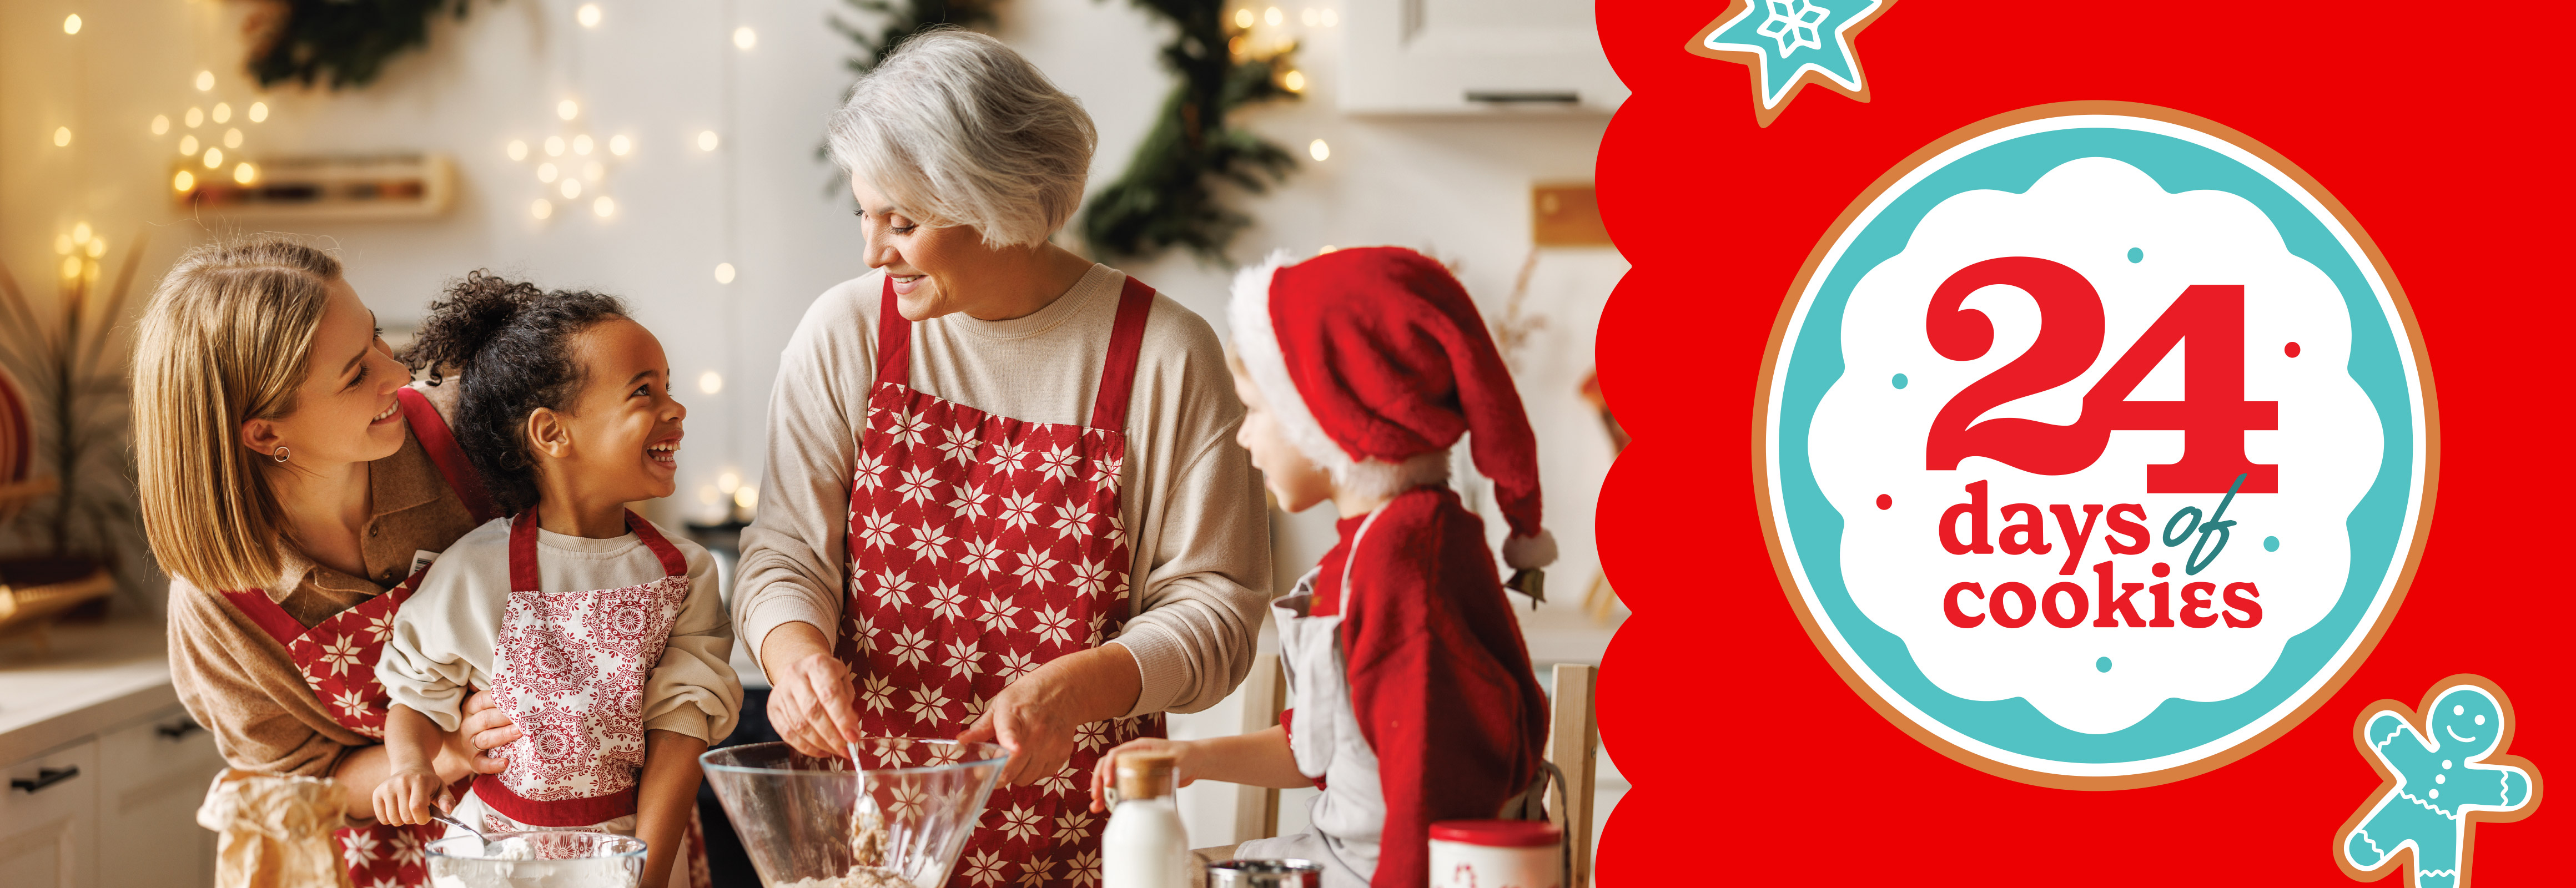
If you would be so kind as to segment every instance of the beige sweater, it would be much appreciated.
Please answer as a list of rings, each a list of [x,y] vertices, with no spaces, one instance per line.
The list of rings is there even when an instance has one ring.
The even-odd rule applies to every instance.
[[[1267,600],[1270,573],[1265,499],[1247,453],[1232,440],[1242,417],[1219,341],[1205,321],[1168,297],[1157,296],[1149,315],[1129,406],[1121,513],[1134,542],[1132,617],[1113,642],[1128,647],[1139,666],[1142,689],[1132,714],[1206,709],[1225,697],[1248,673]],[[742,639],[756,653],[769,632],[787,621],[806,622],[834,636],[844,596],[843,552],[855,450],[874,382],[875,334],[884,278],[879,272],[832,287],[811,306],[786,347],[768,413],[768,439],[757,521],[744,532],[734,614]],[[1061,298],[1028,317],[990,323],[957,313],[912,325],[911,387],[954,402],[1035,423],[1087,423],[1107,351],[1124,273],[1097,264]]]
[[[426,714],[443,730],[455,731],[465,695],[489,686],[496,667],[496,645],[511,593],[508,519],[496,519],[465,535],[436,560],[415,595],[398,611],[376,672],[392,701]],[[730,734],[741,706],[742,689],[728,661],[734,637],[717,588],[714,560],[704,548],[666,529],[662,532],[686,559],[690,589],[645,684],[641,716],[645,730],[667,730],[714,743]],[[540,530],[537,544],[538,582],[545,591],[603,590],[649,583],[666,575],[658,557],[633,533],[611,539],[592,539]]]
[[[174,688],[193,718],[210,730],[223,757],[234,767],[250,771],[328,777],[349,750],[378,743],[341,725],[296,669],[285,647],[222,595],[173,576],[169,593],[169,652]],[[281,577],[264,591],[291,617],[308,628],[404,580],[417,551],[441,551],[474,527],[474,521],[416,439],[409,436],[397,454],[369,464],[372,509],[361,547],[366,576],[355,576],[312,562],[291,544],[280,542]],[[451,411],[455,386],[430,387],[416,384],[444,414]]]

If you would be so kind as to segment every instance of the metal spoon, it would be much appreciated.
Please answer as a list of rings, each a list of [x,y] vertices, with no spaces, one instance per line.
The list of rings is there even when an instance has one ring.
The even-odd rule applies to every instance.
[[[431,812],[432,819],[466,831],[485,844],[489,844],[490,840],[477,830],[446,812],[437,810],[433,808]]]

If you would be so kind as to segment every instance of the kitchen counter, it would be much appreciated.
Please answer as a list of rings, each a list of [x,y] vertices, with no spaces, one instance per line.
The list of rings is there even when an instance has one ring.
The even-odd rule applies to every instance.
[[[0,640],[0,763],[21,761],[177,704],[169,673],[165,624],[148,618],[121,615],[96,624],[55,625],[42,649],[29,637]]]

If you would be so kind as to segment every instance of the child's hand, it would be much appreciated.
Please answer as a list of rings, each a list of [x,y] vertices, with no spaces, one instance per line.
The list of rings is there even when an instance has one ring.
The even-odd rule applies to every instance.
[[[1119,755],[1131,753],[1151,753],[1168,754],[1174,756],[1174,778],[1176,787],[1189,785],[1198,778],[1195,753],[1199,745],[1188,741],[1175,741],[1157,738],[1141,738],[1121,745],[1104,753],[1096,764],[1091,782],[1089,810],[1096,813],[1106,810],[1106,794],[1116,783],[1116,762]]]
[[[395,769],[378,787],[373,798],[378,822],[389,825],[425,824],[432,822],[430,814],[441,789],[441,783],[433,770],[425,766],[413,766]]]

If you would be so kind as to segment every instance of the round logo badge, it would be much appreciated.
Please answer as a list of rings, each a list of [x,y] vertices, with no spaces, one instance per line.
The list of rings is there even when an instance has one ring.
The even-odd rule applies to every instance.
[[[2421,345],[2397,283],[2360,227],[2322,188],[2274,151],[2212,122],[2158,107],[2089,101],[2027,109],[1976,124],[1917,152],[1862,195],[1818,245],[1775,332],[1763,379],[1762,509],[1793,603],[1826,657],[1889,719],[1935,749],[1986,772],[2040,785],[2114,789],[2168,782],[2221,766],[2294,726],[2360,663],[2397,607],[2422,544],[2437,440]]]

